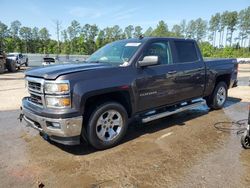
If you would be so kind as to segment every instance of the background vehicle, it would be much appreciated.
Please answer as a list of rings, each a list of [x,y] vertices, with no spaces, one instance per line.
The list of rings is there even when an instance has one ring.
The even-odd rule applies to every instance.
[[[6,67],[6,58],[4,52],[0,50],[0,74],[4,72]]]
[[[43,60],[42,65],[46,66],[47,65],[55,64],[55,58],[49,57],[44,57]]]
[[[194,40],[169,38],[154,38],[124,39],[123,40],[108,44],[94,53],[83,63],[65,64],[33,69],[26,72],[26,78],[30,95],[22,100],[22,110],[23,116],[27,123],[56,142],[67,144],[78,144],[82,136],[93,146],[98,149],[105,149],[116,145],[125,135],[129,119],[138,119],[145,123],[203,104],[205,99],[209,107],[213,109],[221,109],[226,101],[228,88],[237,86],[237,67],[236,59],[223,59],[204,61],[197,44]]]
[[[23,53],[8,53],[7,58],[8,59],[10,59],[16,61],[16,66],[19,70],[21,66],[26,66],[27,68],[28,64],[28,58],[27,56],[22,54]]]
[[[13,60],[11,59],[7,59],[6,57],[6,53],[5,55],[4,51],[0,50],[0,73],[4,73],[5,69],[7,68],[9,72],[15,72],[16,70],[16,62]]]

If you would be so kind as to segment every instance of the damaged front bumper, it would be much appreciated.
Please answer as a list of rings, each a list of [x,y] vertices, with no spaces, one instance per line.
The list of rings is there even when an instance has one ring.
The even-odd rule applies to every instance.
[[[27,124],[29,126],[37,130],[41,133],[48,136],[50,140],[52,140],[59,143],[67,145],[75,145],[80,144],[80,139],[82,128],[82,120],[83,120],[82,116],[78,117],[66,118],[62,119],[58,119],[43,117],[35,114],[31,111],[22,106],[21,109],[21,116],[20,116]]]

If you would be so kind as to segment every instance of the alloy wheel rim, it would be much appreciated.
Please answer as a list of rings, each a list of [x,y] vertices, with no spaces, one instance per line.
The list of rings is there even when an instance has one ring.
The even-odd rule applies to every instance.
[[[218,105],[221,105],[225,102],[226,98],[226,91],[224,87],[220,87],[218,90],[217,95],[217,101]]]
[[[116,110],[107,110],[98,118],[96,126],[96,133],[99,139],[103,141],[111,141],[115,139],[120,133],[124,123],[122,117],[122,115]]]

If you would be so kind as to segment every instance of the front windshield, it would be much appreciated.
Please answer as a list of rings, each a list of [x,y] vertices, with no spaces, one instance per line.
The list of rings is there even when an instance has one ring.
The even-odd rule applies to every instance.
[[[87,60],[87,62],[97,62],[110,63],[118,65],[127,65],[129,61],[135,53],[141,44],[142,43],[136,42],[118,41],[106,45],[98,50],[90,56]]]

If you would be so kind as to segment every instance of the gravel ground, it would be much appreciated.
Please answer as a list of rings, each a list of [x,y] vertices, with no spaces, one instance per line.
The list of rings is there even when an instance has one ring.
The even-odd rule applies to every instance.
[[[250,95],[249,79],[250,75],[250,65],[245,64],[240,66],[239,82],[240,86],[229,90],[229,98],[223,110],[211,111],[205,106],[191,110],[143,125],[130,125],[127,135],[122,144],[114,148],[103,151],[96,151],[85,144],[78,146],[68,147],[53,143],[48,143],[41,138],[36,131],[26,126],[17,120],[21,98],[28,95],[24,87],[23,72],[0,74],[0,187],[37,187],[41,183],[48,187],[238,187],[249,187],[250,179],[250,150],[241,149],[240,136],[234,131],[221,131],[215,128],[214,124],[220,122],[229,122],[218,125],[230,128],[237,128],[236,126],[231,127],[231,122],[247,118]]]

